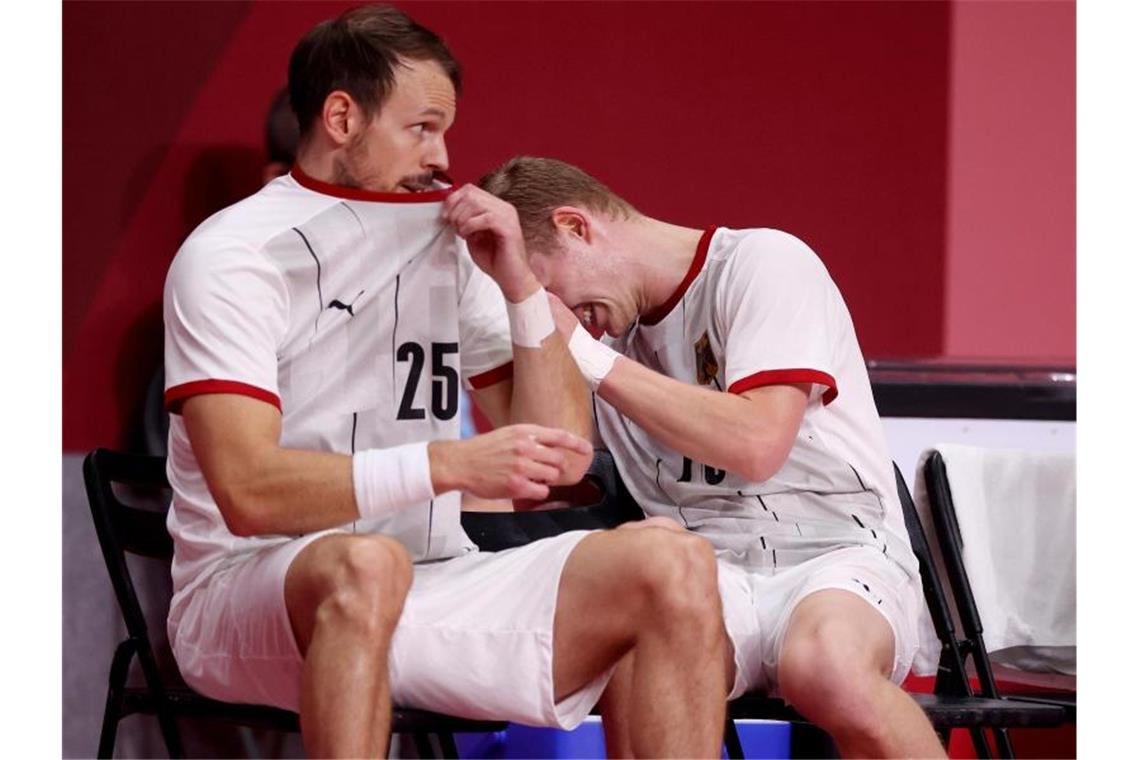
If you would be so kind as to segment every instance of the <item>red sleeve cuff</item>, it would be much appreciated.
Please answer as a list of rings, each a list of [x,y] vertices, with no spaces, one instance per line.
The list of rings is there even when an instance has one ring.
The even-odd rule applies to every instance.
[[[281,403],[279,397],[275,394],[256,386],[236,381],[210,379],[190,382],[174,386],[166,390],[164,396],[164,403],[167,410],[173,414],[180,414],[182,404],[186,399],[198,395],[221,393],[243,395],[259,400],[272,405],[281,411]]]
[[[837,385],[834,377],[827,373],[812,369],[797,368],[791,369],[769,370],[758,372],[738,380],[729,386],[728,392],[738,394],[759,387],[781,384],[811,383],[826,386],[822,399],[824,405],[831,403],[838,395]]]
[[[508,361],[507,363],[481,373],[471,376],[468,381],[473,389],[478,390],[491,386],[513,377],[513,361]]]

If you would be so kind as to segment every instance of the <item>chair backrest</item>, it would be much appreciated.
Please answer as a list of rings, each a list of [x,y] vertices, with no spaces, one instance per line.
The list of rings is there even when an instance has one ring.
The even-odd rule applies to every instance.
[[[913,550],[918,560],[925,599],[935,631],[941,644],[941,654],[939,660],[939,671],[935,686],[936,693],[946,693],[946,689],[959,696],[970,696],[974,695],[965,666],[965,654],[957,634],[945,591],[939,579],[929,544],[909,489],[896,463],[894,467],[896,484],[906,526]]]
[[[97,535],[112,584],[130,636],[149,646],[146,623],[126,559],[127,553],[168,561],[173,557],[173,543],[164,523],[169,506],[169,485],[165,473],[165,458],[121,453],[98,448],[85,458],[83,467],[86,490]],[[116,492],[116,486],[133,489],[133,493],[159,506],[156,510],[127,505]]]
[[[918,560],[924,595],[936,632],[944,645],[953,638],[954,632],[953,620],[945,592],[935,570],[935,565],[928,540],[923,529],[916,507],[905,480],[897,464],[894,464],[896,484],[906,526],[912,549]]]
[[[962,555],[963,542],[953,502],[945,462],[940,452],[933,451],[924,466],[924,475],[930,502],[930,509],[936,535],[942,554],[960,620],[966,634],[971,637],[980,636],[982,629],[981,617],[966,572]]]

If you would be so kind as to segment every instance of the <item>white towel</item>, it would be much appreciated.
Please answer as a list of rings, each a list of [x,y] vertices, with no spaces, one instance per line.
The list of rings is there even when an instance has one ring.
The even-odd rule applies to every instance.
[[[1075,454],[992,449],[940,444],[962,537],[963,560],[982,622],[986,647],[993,662],[1027,670],[1039,670],[1076,675],[1076,502]],[[950,593],[932,521],[923,468],[933,449],[920,456],[915,482],[915,501],[945,590]],[[912,671],[923,675],[935,672],[940,647],[927,612],[920,624],[920,649]],[[955,624],[962,630],[955,610]]]

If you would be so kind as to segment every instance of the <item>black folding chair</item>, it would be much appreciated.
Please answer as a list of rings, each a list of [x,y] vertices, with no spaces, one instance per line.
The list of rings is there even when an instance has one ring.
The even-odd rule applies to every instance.
[[[963,559],[963,541],[955,509],[945,462],[940,452],[934,451],[923,466],[923,473],[931,508],[931,516],[936,539],[943,558],[947,578],[963,631],[958,644],[964,660],[971,657],[982,695],[999,699],[1000,695],[983,636],[983,626]],[[1024,693],[1006,694],[1022,700],[1035,701],[1061,706],[1065,711],[1065,722],[1076,722],[1076,692],[1072,691],[1054,696],[1038,696]]]
[[[170,758],[186,756],[175,718],[202,718],[289,732],[299,731],[298,714],[266,706],[228,703],[207,698],[162,673],[127,561],[127,553],[157,561],[155,571],[169,574],[174,546],[165,526],[170,497],[164,458],[120,453],[101,449],[89,453],[84,462],[84,478],[95,528],[128,634],[115,650],[110,671],[109,685],[97,757],[112,757],[119,721],[130,714],[156,715]],[[434,757],[433,735],[444,757],[458,757],[453,733],[502,731],[507,727],[505,722],[470,720],[419,710],[393,708],[391,724],[392,733],[413,735],[420,756]],[[131,664],[137,658],[145,684],[139,688],[126,686]],[[128,505],[115,488],[129,488],[136,501],[145,501],[151,508]],[[171,658],[168,647],[162,654]]]
[[[946,745],[950,728],[967,728],[971,731],[979,758],[992,757],[982,731],[984,727],[996,727],[1004,734],[1004,727],[1050,726],[1059,724],[1064,716],[1059,707],[1034,703],[974,696],[962,662],[962,656],[944,594],[933,569],[930,551],[908,488],[896,464],[894,468],[897,487],[912,548],[918,560],[925,599],[943,647],[934,694],[912,694]],[[733,721],[737,718],[761,718],[804,722],[803,718],[780,700],[752,692],[731,703],[725,741],[729,758],[743,758],[744,754]]]

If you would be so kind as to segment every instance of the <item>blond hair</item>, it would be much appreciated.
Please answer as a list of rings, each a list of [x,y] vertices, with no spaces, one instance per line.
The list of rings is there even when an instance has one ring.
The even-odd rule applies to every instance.
[[[555,240],[555,230],[552,215],[557,208],[570,205],[624,219],[638,217],[639,213],[634,207],[596,179],[574,166],[556,159],[522,156],[513,158],[481,179],[480,187],[513,205],[518,213],[523,234],[528,247],[546,248]]]

